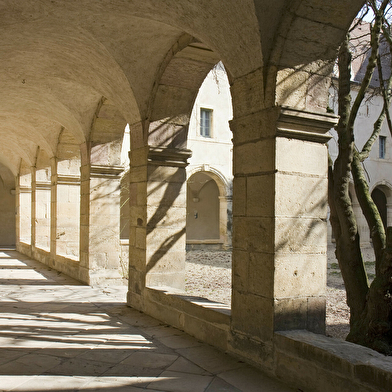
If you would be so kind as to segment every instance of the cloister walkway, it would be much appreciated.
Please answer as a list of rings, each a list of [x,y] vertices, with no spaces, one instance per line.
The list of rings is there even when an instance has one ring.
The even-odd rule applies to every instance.
[[[286,392],[294,390],[267,377],[255,369],[198,341],[186,334],[164,324],[125,305],[126,287],[94,287],[86,286],[13,250],[1,249],[0,254],[0,391],[112,391],[117,392],[124,391],[233,392]]]

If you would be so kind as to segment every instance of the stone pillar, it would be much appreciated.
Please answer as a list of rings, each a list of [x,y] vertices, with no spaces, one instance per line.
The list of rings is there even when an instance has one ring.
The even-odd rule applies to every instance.
[[[20,242],[21,234],[21,224],[20,219],[21,221],[20,208],[20,187],[19,174],[16,179],[15,196],[15,215],[16,213],[15,220],[15,242],[16,248],[17,248]]]
[[[89,284],[96,284],[104,281],[108,282],[112,279],[118,280],[124,278],[122,272],[120,256],[120,186],[121,174],[124,168],[116,166],[84,165],[82,169],[81,208],[81,267],[88,268],[89,278]]]
[[[50,225],[51,197],[51,184],[46,182],[41,182],[36,181],[35,192],[35,219],[36,223],[35,228],[35,247],[43,249],[49,252],[50,246]]]
[[[129,205],[130,209],[129,272],[129,286],[128,301],[131,306],[141,308],[144,287],[169,287],[184,290],[185,280],[186,180],[186,172],[187,160],[191,154],[190,150],[184,149],[146,147],[130,151],[130,194]]]
[[[16,240],[17,244],[22,243],[31,244],[31,183],[27,184],[19,175],[18,181],[18,185],[16,190],[17,200],[17,238]]]
[[[32,166],[31,171],[31,249],[34,254],[36,243],[36,168]]]
[[[55,260],[55,257],[57,253],[56,247],[57,227],[57,185],[56,187],[57,179],[57,159],[54,157],[50,159],[51,169],[51,198],[50,213],[51,217],[50,222],[50,256],[51,260]]]
[[[234,138],[233,230],[233,284],[232,307],[232,348],[243,352],[248,350],[250,357],[259,358],[264,355],[267,363],[271,358],[274,331],[297,329],[305,329],[323,334],[325,329],[326,252],[327,242],[327,148],[325,144],[329,139],[328,130],[335,124],[336,116],[299,111],[287,108],[276,107],[231,121]]]

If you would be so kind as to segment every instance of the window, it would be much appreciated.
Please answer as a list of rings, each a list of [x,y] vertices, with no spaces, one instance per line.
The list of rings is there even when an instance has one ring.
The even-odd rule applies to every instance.
[[[386,157],[386,137],[384,136],[379,136],[379,158],[381,159],[385,159]]]
[[[210,109],[201,108],[200,111],[200,135],[204,137],[211,137],[212,119],[212,110]]]

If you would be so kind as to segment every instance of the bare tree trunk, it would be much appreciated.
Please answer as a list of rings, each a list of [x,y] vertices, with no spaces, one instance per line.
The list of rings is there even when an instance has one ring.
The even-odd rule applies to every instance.
[[[331,222],[335,234],[336,244],[336,256],[341,270],[347,293],[347,302],[350,309],[350,326],[354,325],[361,316],[365,308],[368,289],[368,283],[361,252],[357,225],[349,192],[349,185],[351,177],[351,164],[353,159],[354,145],[353,121],[350,121],[351,114],[350,107],[351,95],[350,74],[351,56],[349,50],[349,37],[347,36],[340,49],[339,56],[339,110],[340,118],[337,126],[339,150],[338,156],[334,164],[334,168],[329,170],[329,194]]]
[[[378,10],[376,1],[368,1],[376,16],[371,32],[371,53],[365,75],[353,105],[350,108],[350,66],[351,58],[348,46],[348,36],[342,45],[339,54],[339,89],[338,96],[340,120],[337,127],[339,151],[334,166],[330,160],[329,169],[329,200],[332,226],[336,240],[336,254],[347,292],[347,302],[350,308],[350,332],[346,340],[369,347],[392,356],[392,228],[388,228],[386,237],[380,214],[372,199],[362,165],[363,160],[367,158],[372,147],[379,134],[383,122],[385,118],[391,123],[389,113],[391,77],[386,85],[381,79],[384,102],[384,108],[374,126],[373,132],[361,152],[356,151],[354,144],[354,124],[360,105],[364,98],[375,68],[379,59],[379,42],[381,26],[388,0],[383,0]],[[349,183],[352,175],[354,182],[356,195],[370,230],[376,258],[376,277],[369,288],[367,277],[362,257],[357,226],[349,193]],[[382,76],[381,64],[378,72]]]
[[[382,257],[380,261],[380,272],[371,284],[367,300],[366,307],[361,317],[355,324],[351,326],[347,340],[373,349],[387,355],[392,355],[392,227],[387,228],[387,244],[383,251]]]

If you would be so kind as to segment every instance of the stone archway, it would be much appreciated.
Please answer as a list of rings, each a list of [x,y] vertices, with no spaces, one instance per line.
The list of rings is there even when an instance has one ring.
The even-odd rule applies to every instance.
[[[229,229],[229,225],[231,210],[231,197],[228,184],[224,177],[218,172],[212,169],[205,171],[203,166],[192,171],[187,183],[187,247],[193,248],[204,247],[219,249],[228,249],[231,245],[231,234]]]
[[[371,193],[372,198],[376,205],[378,209],[385,228],[391,224],[392,220],[392,187],[384,181],[375,185]]]

